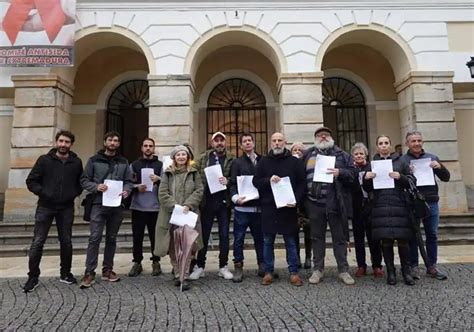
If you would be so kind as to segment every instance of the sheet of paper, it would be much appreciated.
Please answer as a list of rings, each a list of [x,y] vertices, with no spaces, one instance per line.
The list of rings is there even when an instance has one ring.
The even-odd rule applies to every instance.
[[[327,171],[328,168],[334,168],[335,166],[335,160],[336,160],[335,156],[328,156],[320,155],[318,154],[316,158],[316,162],[314,171],[313,182],[333,183],[334,179],[334,175],[332,174],[328,174]]]
[[[222,170],[220,165],[212,165],[214,166],[209,166],[204,169],[209,189],[211,194],[227,189],[228,188],[224,185],[220,184],[219,179],[219,178],[224,176],[223,175]]]
[[[183,213],[184,209],[184,207],[180,205],[175,205],[169,222],[172,224],[179,226],[183,226],[187,225],[193,228],[195,228],[198,217],[198,216],[195,212],[190,211],[186,214]]]
[[[274,198],[277,208],[284,207],[289,204],[296,204],[296,201],[292,187],[289,177],[284,177],[277,183],[271,182],[271,187]]]
[[[362,186],[363,182],[363,179],[365,172],[359,172],[359,184],[360,184],[363,195],[364,198],[368,198],[368,193],[364,190]]]
[[[392,160],[377,160],[375,161],[371,161],[372,172],[376,173],[376,177],[373,180],[373,185],[374,189],[387,189],[395,187],[394,179],[389,176],[389,173],[393,171]]]
[[[413,167],[413,173],[417,180],[416,186],[428,186],[435,185],[435,181],[433,169],[430,166],[431,162],[431,158],[423,158],[421,159],[411,160],[411,164]]]
[[[102,205],[108,207],[117,207],[121,205],[122,198],[121,194],[123,191],[123,181],[119,181],[111,180],[108,179],[104,181],[104,183],[109,188],[103,193],[102,200]]]
[[[244,202],[254,200],[259,198],[259,194],[257,188],[255,188],[252,182],[253,178],[253,176],[237,176],[237,183],[238,193],[239,197],[244,197],[245,195],[245,199]]]
[[[141,171],[141,183],[147,186],[146,191],[153,191],[153,184],[154,184],[150,177],[150,176],[154,174],[154,169],[152,168],[142,168]]]
[[[166,155],[162,157],[163,166],[162,168],[164,172],[168,167],[172,165],[172,160],[170,156],[168,155]]]

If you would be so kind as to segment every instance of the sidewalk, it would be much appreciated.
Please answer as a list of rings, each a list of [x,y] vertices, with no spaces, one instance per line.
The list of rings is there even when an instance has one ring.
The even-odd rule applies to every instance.
[[[474,263],[474,246],[470,245],[461,245],[457,246],[439,246],[438,264],[453,263]],[[0,258],[0,278],[26,277],[28,270],[28,257],[24,256],[22,257],[14,257]],[[55,277],[59,275],[59,256],[43,256],[40,267],[42,277]],[[115,259],[115,271],[121,275],[126,275],[131,267],[132,254],[116,254]],[[73,266],[72,273],[79,277],[84,272],[85,255],[75,255],[73,258]],[[213,271],[217,272],[218,264],[218,251],[208,251],[207,266],[206,271]],[[245,269],[255,269],[257,265],[256,262],[255,252],[251,250],[245,250]],[[286,269],[285,250],[278,248],[275,252],[275,261],[277,269]],[[326,266],[331,267],[336,265],[334,257],[331,249],[326,249]],[[145,275],[151,273],[151,262],[148,260],[149,254],[144,254],[145,260],[142,262]],[[171,272],[171,267],[168,257],[164,257],[161,264],[164,273]],[[354,247],[348,255],[349,264],[352,268],[356,266],[355,253]],[[229,268],[233,271],[232,255],[232,251],[230,251],[229,258]],[[102,255],[99,256],[99,271],[102,261]],[[304,259],[304,250],[301,250],[301,255],[303,261]],[[367,257],[371,257],[367,248]],[[399,255],[395,255],[397,260]]]

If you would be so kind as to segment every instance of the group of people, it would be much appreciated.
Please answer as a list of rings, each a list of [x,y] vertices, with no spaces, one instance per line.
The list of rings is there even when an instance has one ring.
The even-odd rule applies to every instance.
[[[60,281],[69,284],[78,283],[71,271],[72,253],[72,224],[74,216],[74,199],[86,190],[92,203],[90,214],[90,232],[84,273],[79,287],[88,288],[94,284],[102,235],[105,226],[105,244],[101,279],[112,283],[121,280],[113,269],[117,235],[123,219],[123,207],[103,206],[103,193],[109,189],[105,180],[123,181],[122,199],[130,199],[133,239],[133,263],[128,276],[135,277],[142,273],[144,233],[147,227],[151,246],[152,275],[161,275],[160,258],[169,255],[175,284],[185,291],[191,287],[191,281],[204,277],[208,244],[214,222],[218,222],[219,250],[219,277],[241,283],[244,276],[244,246],[246,231],[250,228],[257,259],[257,273],[263,285],[270,285],[278,275],[274,270],[275,261],[274,248],[277,233],[283,236],[291,285],[303,286],[300,268],[314,268],[308,283],[317,285],[323,279],[326,242],[326,229],[329,224],[339,278],[346,286],[356,283],[349,272],[347,256],[350,239],[348,222],[352,222],[357,263],[356,278],[367,275],[365,241],[367,236],[374,278],[383,278],[385,274],[389,285],[397,283],[394,260],[394,245],[397,244],[403,280],[409,286],[421,277],[418,265],[418,244],[415,238],[416,220],[408,190],[410,183],[416,183],[412,159],[430,158],[432,171],[442,181],[449,181],[450,173],[437,157],[424,151],[422,134],[416,130],[406,134],[407,154],[392,153],[390,137],[382,135],[377,138],[375,160],[392,160],[393,171],[388,174],[395,184],[393,188],[375,189],[373,183],[378,174],[371,169],[368,150],[363,143],[355,143],[349,154],[335,145],[331,129],[322,126],[314,132],[314,145],[308,148],[296,142],[288,150],[285,136],[278,132],[271,135],[271,148],[266,156],[256,154],[254,136],[246,132],[238,139],[243,155],[236,159],[228,150],[226,136],[221,132],[213,133],[210,143],[211,148],[195,159],[191,147],[186,144],[176,146],[171,153],[171,165],[165,169],[155,154],[155,140],[146,137],[141,144],[142,157],[130,164],[119,154],[120,134],[109,131],[104,137],[104,148],[88,160],[83,170],[81,159],[71,150],[75,137],[70,131],[59,131],[55,138],[55,146],[49,153],[39,157],[26,180],[27,188],[39,197],[35,218],[34,235],[29,253],[29,277],[22,289],[30,293],[38,284],[42,251],[50,228],[55,218],[60,244]],[[442,280],[448,277],[437,268],[437,235],[439,219],[437,183],[419,187],[429,205],[430,215],[423,220],[428,257],[426,263],[426,275]],[[184,264],[178,262],[174,236],[177,226],[169,222],[176,204],[184,207],[183,213],[193,212],[199,215],[195,228],[199,235],[192,246],[191,255]],[[273,187],[283,180],[290,180],[295,202],[277,208]],[[333,181],[317,182],[315,175],[318,156],[330,156],[335,159],[334,167],[325,169]],[[250,199],[240,195],[238,178],[252,176],[252,184],[258,191],[258,198]],[[215,192],[210,190],[206,168],[220,165],[222,176],[214,179],[226,189]],[[228,267],[229,249],[229,225],[233,208],[233,216],[233,274]],[[301,227],[304,231],[305,259],[302,266],[299,235]],[[153,183],[151,191],[141,177],[143,168],[154,169],[146,181]],[[386,271],[382,268],[382,257],[385,263]],[[185,274],[184,282],[178,277]]]

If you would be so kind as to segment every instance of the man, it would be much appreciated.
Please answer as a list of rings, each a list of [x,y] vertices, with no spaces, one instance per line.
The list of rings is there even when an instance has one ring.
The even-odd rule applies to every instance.
[[[298,257],[296,241],[296,235],[299,229],[297,211],[296,205],[302,201],[304,195],[305,183],[305,175],[303,166],[300,160],[292,156],[289,150],[285,148],[286,140],[283,134],[279,133],[274,133],[271,137],[271,149],[268,156],[262,158],[258,164],[253,181],[254,186],[258,189],[262,208],[262,229],[264,236],[263,258],[265,266],[265,272],[262,281],[262,285],[269,285],[273,282],[274,274],[274,245],[276,234],[282,234],[285,243],[286,251],[286,255],[290,277],[290,283],[295,286],[302,286],[303,282],[298,273]],[[296,202],[295,204],[289,204],[285,207],[277,208],[271,186],[274,183],[279,183],[283,177],[289,177],[294,194]]]
[[[145,138],[142,142],[142,158],[131,163],[131,169],[135,182],[130,209],[131,213],[133,240],[133,265],[128,275],[130,277],[137,277],[143,270],[142,263],[143,257],[143,244],[145,227],[147,227],[151,246],[152,275],[157,276],[161,274],[160,257],[154,255],[153,252],[155,240],[155,229],[159,212],[158,189],[163,164],[154,153],[155,151],[155,141],[150,138]],[[153,184],[152,191],[147,191],[147,187],[142,178],[142,169],[153,169],[153,174],[148,175]]]
[[[230,206],[228,190],[218,191],[211,195],[208,185],[204,169],[209,166],[220,165],[223,175],[218,180],[220,184],[227,186],[229,181],[231,165],[234,158],[226,149],[226,137],[223,133],[218,131],[212,135],[211,140],[212,149],[204,152],[196,163],[196,167],[200,172],[205,190],[205,192],[201,206],[201,217],[203,244],[204,246],[198,253],[195,268],[188,279],[196,280],[204,276],[205,263],[206,259],[208,243],[215,217],[217,217],[219,233],[219,276],[227,280],[234,278],[227,265],[229,249],[229,227],[230,215],[229,206]]]
[[[254,242],[258,266],[258,275],[262,278],[264,273],[263,258],[263,235],[261,227],[261,211],[259,199],[253,200],[249,200],[244,196],[239,196],[238,191],[237,176],[251,176],[255,175],[256,167],[261,156],[256,153],[254,149],[255,145],[253,136],[249,133],[245,133],[240,136],[240,146],[243,152],[242,156],[234,160],[231,167],[230,188],[231,198],[235,206],[234,211],[234,220],[233,225],[234,229],[234,243],[233,247],[234,255],[234,273],[233,282],[241,282],[243,278],[243,263],[244,259],[243,250],[245,237],[247,228],[251,228],[250,229]]]
[[[426,239],[426,247],[428,258],[426,265],[428,275],[439,280],[443,280],[447,279],[447,275],[440,271],[437,267],[437,255],[438,247],[437,240],[439,220],[439,202],[438,186],[435,181],[435,184],[430,186],[418,186],[419,191],[424,194],[426,201],[429,205],[431,215],[423,220]],[[408,148],[407,153],[401,157],[407,164],[411,164],[411,161],[424,158],[431,158],[430,166],[433,170],[434,174],[443,182],[448,182],[450,178],[450,172],[444,165],[440,163],[439,159],[435,154],[428,153],[423,150],[423,139],[422,134],[418,131],[411,131],[406,134],[406,144]],[[418,268],[418,249],[416,240],[410,241],[410,259],[412,267],[412,277],[416,279],[420,279]]]
[[[104,227],[106,228],[106,236],[102,274],[102,280],[116,282],[120,280],[118,276],[113,270],[113,264],[116,247],[116,237],[123,219],[122,210],[122,206],[114,207],[107,207],[102,205],[103,194],[108,190],[108,186],[104,182],[106,179],[118,181],[123,181],[123,191],[119,194],[125,199],[129,195],[133,187],[133,176],[126,159],[118,154],[118,149],[120,145],[120,135],[116,132],[111,132],[105,133],[104,140],[104,149],[99,152],[88,160],[81,179],[81,184],[83,189],[94,195],[94,199],[91,213],[90,228],[90,234],[86,257],[85,272],[80,287],[83,288],[90,288],[95,281],[95,270],[98,264],[98,257],[100,244]]]
[[[323,279],[326,242],[326,228],[329,223],[333,244],[333,251],[336,259],[340,280],[347,285],[353,285],[356,281],[349,275],[349,267],[347,259],[348,227],[348,218],[352,216],[351,190],[354,179],[354,173],[351,159],[348,153],[341,150],[335,143],[332,137],[332,131],[326,127],[320,127],[314,133],[314,146],[305,151],[303,158],[306,169],[306,180],[307,198],[305,204],[305,211],[310,220],[313,255],[314,271],[309,279],[310,284],[317,284]],[[333,183],[313,182],[317,155],[335,156],[335,167],[327,169],[327,173],[333,174]]]
[[[70,150],[76,138],[70,131],[59,131],[55,137],[55,147],[46,154],[39,157],[25,181],[29,190],[39,197],[35,217],[34,235],[29,253],[29,268],[28,279],[23,287],[24,293],[33,291],[38,285],[38,280],[40,273],[39,267],[43,252],[43,248],[54,218],[56,223],[60,245],[60,283],[72,284],[77,282],[71,271],[72,255],[72,225],[74,217],[74,199],[81,194],[80,177],[82,173],[82,162],[75,153]]]

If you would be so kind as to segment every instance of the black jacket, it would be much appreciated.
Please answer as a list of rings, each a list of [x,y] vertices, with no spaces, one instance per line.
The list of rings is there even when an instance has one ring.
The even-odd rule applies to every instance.
[[[271,187],[270,182],[270,178],[274,175],[281,177],[289,176],[297,204],[301,204],[305,193],[305,174],[303,165],[300,160],[292,156],[286,148],[283,153],[279,155],[274,155],[271,150],[268,156],[262,157],[257,166],[256,173],[253,179],[254,186],[258,189],[259,193],[262,210],[262,229],[264,233],[275,234],[294,234],[298,231],[297,214],[297,208],[291,208],[285,207],[277,209]]]
[[[352,188],[352,196],[353,216],[354,218],[366,220],[370,214],[372,205],[373,193],[366,193],[368,197],[364,197],[363,187],[359,181],[359,174],[362,174],[363,177],[367,171],[370,171],[370,163],[368,162],[363,166],[354,166],[355,178]]]
[[[95,194],[94,204],[102,204],[102,192],[97,192],[97,185],[103,183],[105,179],[120,181],[123,181],[123,189],[130,194],[133,187],[133,176],[128,163],[127,159],[119,155],[110,158],[104,154],[104,150],[100,150],[99,152],[88,160],[80,181],[84,190]]]
[[[370,221],[372,232],[372,237],[374,240],[389,239],[396,239],[409,240],[413,237],[414,233],[412,213],[409,196],[405,189],[409,187],[408,180],[410,176],[416,184],[416,178],[411,174],[409,165],[404,162],[397,153],[389,157],[392,161],[393,165],[393,171],[400,172],[400,179],[395,181],[395,188],[374,190],[372,179],[368,180],[364,178],[363,187],[368,193],[373,192],[373,207],[371,213]],[[380,154],[376,154],[372,160],[381,160]]]
[[[438,186],[435,181],[435,185],[431,186],[422,186],[418,187],[419,191],[423,193],[427,202],[439,202]],[[438,157],[434,154],[426,153],[423,149],[420,156],[418,158],[409,151],[401,157],[403,161],[410,165],[411,160],[418,159],[426,158],[430,158],[432,161],[436,161],[440,162]],[[437,169],[433,169],[434,173],[441,181],[446,182],[450,181],[450,173],[448,169],[444,165],[440,163],[442,168]]]
[[[134,183],[136,184],[140,184],[142,183],[141,176],[141,169],[144,168],[153,168],[154,170],[154,174],[160,176],[162,171],[163,163],[159,160],[157,156],[153,156],[152,159],[148,159],[142,158],[136,160],[131,163],[131,167],[134,174]],[[159,186],[159,180],[155,185]]]
[[[82,188],[79,181],[83,170],[81,159],[72,151],[69,152],[69,158],[64,162],[56,156],[57,149],[51,149],[48,154],[40,156],[33,167],[26,180],[27,188],[33,193],[39,197],[38,204],[40,206],[52,208],[64,208],[73,205],[75,198],[81,194]]]
[[[254,165],[249,157],[244,152],[244,155],[234,160],[231,167],[230,180],[230,193],[231,199],[234,195],[238,195],[237,176],[250,175],[248,176],[255,175],[256,171],[256,165]],[[240,206],[244,207],[255,206],[260,206],[260,199],[256,200],[252,200],[245,203]],[[261,160],[261,156],[257,154],[257,164]]]

